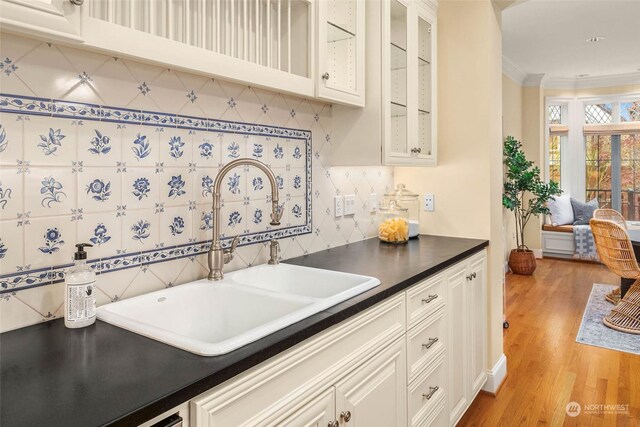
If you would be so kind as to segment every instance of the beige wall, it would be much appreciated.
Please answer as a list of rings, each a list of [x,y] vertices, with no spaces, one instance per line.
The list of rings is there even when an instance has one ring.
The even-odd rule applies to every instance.
[[[507,136],[512,136],[518,140],[522,140],[522,125],[523,87],[503,73],[502,78],[502,118],[503,138]],[[504,209],[503,216],[503,223],[505,243],[505,260],[507,259],[509,251],[516,247],[515,230],[515,220],[512,212]]]
[[[514,81],[509,77],[503,73],[502,78],[502,100],[503,106],[502,110],[503,118],[503,133],[505,137],[510,135],[520,140],[522,137],[522,117],[523,95],[523,87],[518,83]]]
[[[435,212],[421,212],[421,231],[430,234],[490,239],[488,300],[489,310],[489,338],[488,367],[493,367],[503,353],[502,325],[503,315],[504,242],[502,229],[503,221],[501,201],[502,179],[502,86],[500,14],[488,0],[466,1],[445,0],[440,2],[438,13],[438,50],[441,54],[438,59],[438,168],[395,168],[395,183],[405,183],[410,189],[420,193],[431,192],[435,194]]]
[[[544,97],[543,90],[539,87],[523,87],[523,93],[522,116],[522,135],[523,149],[528,160],[532,161],[544,171],[544,146],[543,142],[545,137],[544,128]],[[524,243],[532,250],[541,250],[541,229],[543,217],[532,217],[525,229]]]

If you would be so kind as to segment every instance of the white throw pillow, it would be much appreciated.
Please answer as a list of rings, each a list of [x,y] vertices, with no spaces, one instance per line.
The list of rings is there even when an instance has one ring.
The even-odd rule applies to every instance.
[[[553,226],[573,224],[574,220],[574,215],[570,195],[567,194],[559,196],[555,196],[555,200],[550,199],[547,203],[547,207],[549,208],[551,215],[551,222]]]

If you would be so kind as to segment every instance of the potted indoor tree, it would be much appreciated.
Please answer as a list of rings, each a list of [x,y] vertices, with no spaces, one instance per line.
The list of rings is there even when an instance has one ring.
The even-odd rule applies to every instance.
[[[503,148],[504,162],[506,168],[504,181],[502,202],[503,206],[513,212],[515,217],[516,237],[517,247],[510,252],[508,264],[510,268],[515,274],[532,275],[536,267],[535,255],[524,242],[524,230],[531,217],[550,213],[545,203],[553,197],[562,193],[557,182],[544,183],[540,177],[540,169],[527,159],[523,150],[521,142],[510,136],[505,139]]]

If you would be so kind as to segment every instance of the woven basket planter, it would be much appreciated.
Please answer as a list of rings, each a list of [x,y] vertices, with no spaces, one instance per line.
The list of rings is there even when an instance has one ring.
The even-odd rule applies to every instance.
[[[508,265],[512,272],[519,275],[532,275],[536,268],[536,260],[533,251],[526,249],[513,249],[510,253]]]

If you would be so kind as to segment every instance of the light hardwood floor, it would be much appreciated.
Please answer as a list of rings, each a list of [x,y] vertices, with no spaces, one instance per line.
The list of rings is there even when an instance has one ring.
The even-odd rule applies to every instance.
[[[507,315],[511,327],[504,332],[504,347],[508,362],[508,375],[497,397],[480,394],[457,426],[640,426],[640,356],[579,344],[575,340],[593,283],[619,284],[619,279],[601,265],[548,259],[540,261],[533,277],[508,275],[506,283]],[[570,401],[586,404],[629,404],[629,415],[602,414],[590,415],[582,414],[574,418],[567,416],[565,408]]]

